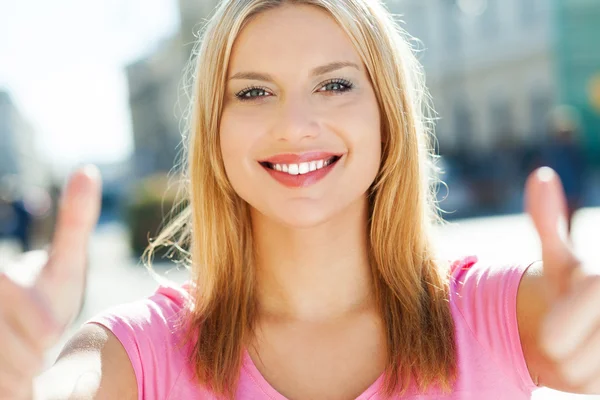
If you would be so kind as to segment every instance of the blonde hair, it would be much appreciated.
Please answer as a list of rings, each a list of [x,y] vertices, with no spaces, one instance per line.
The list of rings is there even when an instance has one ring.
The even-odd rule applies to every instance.
[[[234,41],[242,28],[258,13],[286,4],[308,4],[327,10],[350,37],[369,73],[381,111],[383,144],[381,168],[369,193],[369,254],[377,299],[386,328],[388,359],[385,384],[387,394],[404,392],[414,378],[423,392],[436,384],[449,392],[457,374],[454,326],[448,302],[449,281],[447,264],[437,262],[432,244],[432,226],[438,219],[434,200],[435,166],[433,162],[431,126],[426,115],[429,103],[421,67],[416,59],[405,33],[378,0],[223,0],[204,28],[203,39],[198,42],[190,116],[189,143],[186,172],[188,205],[160,234],[144,253],[149,258],[158,246],[190,247],[186,258],[191,270],[193,307],[190,308],[187,338],[193,341],[191,358],[200,382],[221,395],[233,396],[241,364],[245,340],[252,334],[256,315],[253,240],[250,227],[249,206],[235,193],[226,176],[219,146],[219,129],[228,65]]]

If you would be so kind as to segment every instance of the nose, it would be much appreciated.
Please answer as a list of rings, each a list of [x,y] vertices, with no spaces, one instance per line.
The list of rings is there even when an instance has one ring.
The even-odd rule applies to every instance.
[[[278,111],[277,123],[274,124],[272,134],[276,140],[294,143],[317,137],[319,134],[320,128],[315,110],[308,100],[300,97],[290,98],[281,103],[281,107]]]

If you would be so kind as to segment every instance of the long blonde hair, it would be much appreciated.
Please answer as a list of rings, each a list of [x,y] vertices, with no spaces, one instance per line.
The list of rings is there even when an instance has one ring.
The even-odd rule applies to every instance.
[[[380,170],[369,192],[369,254],[378,302],[386,330],[388,358],[385,386],[387,394],[403,393],[414,378],[422,392],[436,385],[449,392],[457,375],[453,320],[448,302],[449,283],[447,266],[436,259],[432,243],[432,226],[438,219],[434,197],[435,171],[430,120],[427,116],[429,98],[425,89],[422,69],[414,54],[406,34],[379,0],[223,0],[203,29],[202,39],[197,43],[186,171],[187,205],[145,250],[148,261],[158,246],[188,247],[187,260],[191,272],[193,305],[190,309],[187,338],[193,340],[191,359],[200,383],[225,396],[233,397],[241,364],[245,341],[252,334],[256,315],[254,256],[248,205],[235,193],[226,176],[219,146],[219,130],[228,65],[234,41],[242,28],[257,14],[285,3],[314,5],[328,11],[350,37],[370,74],[382,116],[383,151]]]

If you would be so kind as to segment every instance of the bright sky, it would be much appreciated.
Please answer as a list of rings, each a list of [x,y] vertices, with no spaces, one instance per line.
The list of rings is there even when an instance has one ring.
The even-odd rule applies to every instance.
[[[178,29],[179,21],[177,0],[0,0],[0,89],[8,90],[20,111],[34,128],[41,156],[47,159],[55,166],[69,167],[80,162],[107,162],[123,160],[131,153],[133,147],[126,78],[124,66],[148,53],[163,39],[173,35]]]

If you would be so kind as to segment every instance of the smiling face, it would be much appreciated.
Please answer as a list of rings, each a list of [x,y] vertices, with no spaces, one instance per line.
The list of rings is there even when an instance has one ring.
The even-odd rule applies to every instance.
[[[378,104],[367,72],[349,37],[327,12],[317,7],[305,5],[285,5],[256,15],[244,28],[236,39],[231,56],[220,128],[220,144],[227,176],[238,195],[251,205],[254,217],[263,216],[292,227],[306,227],[322,223],[346,210],[361,209],[366,203],[366,193],[376,176],[380,166],[381,148],[380,118]]]

